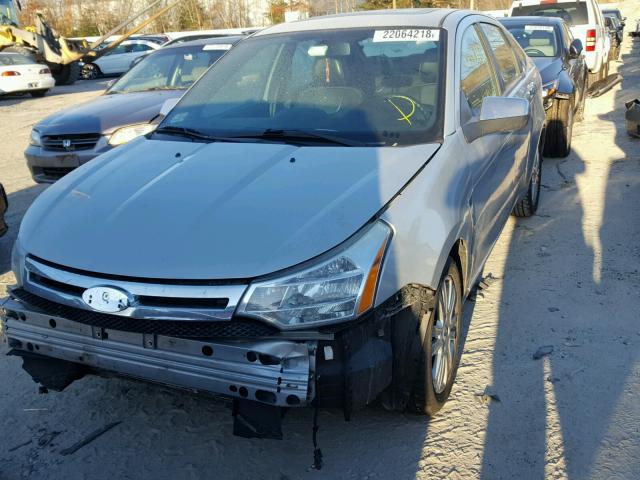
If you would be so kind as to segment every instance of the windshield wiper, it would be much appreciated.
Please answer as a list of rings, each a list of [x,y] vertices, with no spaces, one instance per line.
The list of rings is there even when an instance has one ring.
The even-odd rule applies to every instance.
[[[220,142],[243,143],[250,139],[249,138],[237,137],[232,137],[212,136],[191,128],[171,126],[163,126],[155,130],[154,133],[178,136],[180,136],[191,139],[195,141],[216,142]]]
[[[232,138],[252,138],[266,140],[280,141],[297,143],[301,141],[310,141],[318,143],[346,146],[352,147],[357,146],[371,146],[372,144],[344,138],[328,134],[310,131],[293,129],[268,129],[260,133],[241,135]]]

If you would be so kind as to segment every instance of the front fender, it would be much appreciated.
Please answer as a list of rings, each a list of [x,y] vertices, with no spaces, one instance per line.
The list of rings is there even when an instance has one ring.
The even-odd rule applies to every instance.
[[[380,278],[376,300],[376,306],[389,298],[406,285],[417,284],[436,290],[446,261],[452,248],[461,236],[466,241],[471,230],[470,197],[472,191],[469,167],[464,154],[466,144],[460,137],[462,133],[458,132],[446,138],[442,147],[425,167],[389,205],[381,217],[394,227],[394,234],[386,254]],[[472,251],[470,244],[467,251]]]

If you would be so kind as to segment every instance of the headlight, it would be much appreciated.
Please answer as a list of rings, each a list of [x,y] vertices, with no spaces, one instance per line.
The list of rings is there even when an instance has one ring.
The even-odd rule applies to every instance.
[[[370,227],[356,240],[341,251],[330,258],[292,274],[275,279],[252,283],[242,300],[238,310],[240,315],[258,318],[275,324],[284,329],[292,329],[340,322],[352,319],[368,310],[373,306],[382,260],[391,235],[391,229],[385,222],[379,221]]]
[[[556,93],[558,85],[558,79],[556,79],[551,82],[547,83],[542,86],[542,94],[543,98],[549,97]]]
[[[32,128],[30,140],[30,145],[39,147],[40,145],[41,147],[41,137],[40,133],[36,130]]]
[[[108,143],[113,146],[116,146],[124,144],[138,137],[152,132],[157,126],[153,124],[140,124],[138,125],[134,125],[121,128],[115,131],[111,136]]]

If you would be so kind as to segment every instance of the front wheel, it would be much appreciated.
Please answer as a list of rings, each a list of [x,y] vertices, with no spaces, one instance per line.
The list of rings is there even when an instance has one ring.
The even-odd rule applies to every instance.
[[[450,256],[445,266],[444,274],[436,293],[436,305],[431,313],[425,313],[422,318],[419,331],[421,342],[421,349],[409,408],[419,414],[433,415],[441,409],[449,397],[455,378],[458,366],[460,340],[462,325],[462,309],[463,303],[461,275],[455,261]]]
[[[92,63],[88,63],[83,66],[81,73],[82,78],[88,80],[93,80],[98,78],[101,76],[101,72],[98,66]]]
[[[528,189],[525,195],[515,206],[512,213],[517,217],[529,217],[535,214],[537,210],[539,202],[539,197],[541,181],[541,167],[542,161],[540,153],[540,148],[536,148],[536,156],[533,163],[531,177],[529,183]]]
[[[544,155],[550,157],[564,157],[568,156],[571,150],[571,142],[574,117],[573,106],[573,102],[569,100],[556,99],[547,113],[548,126],[546,135]]]

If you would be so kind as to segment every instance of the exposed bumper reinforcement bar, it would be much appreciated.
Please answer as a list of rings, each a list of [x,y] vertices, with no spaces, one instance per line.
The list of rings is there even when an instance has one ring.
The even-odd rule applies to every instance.
[[[222,395],[233,398],[252,400],[275,406],[305,406],[314,398],[315,351],[318,345],[314,341],[300,342],[281,340],[263,340],[219,343],[113,330],[94,327],[34,311],[19,301],[9,299],[4,302],[4,332],[13,351],[41,355],[67,361],[100,371],[110,372],[176,387]]]

